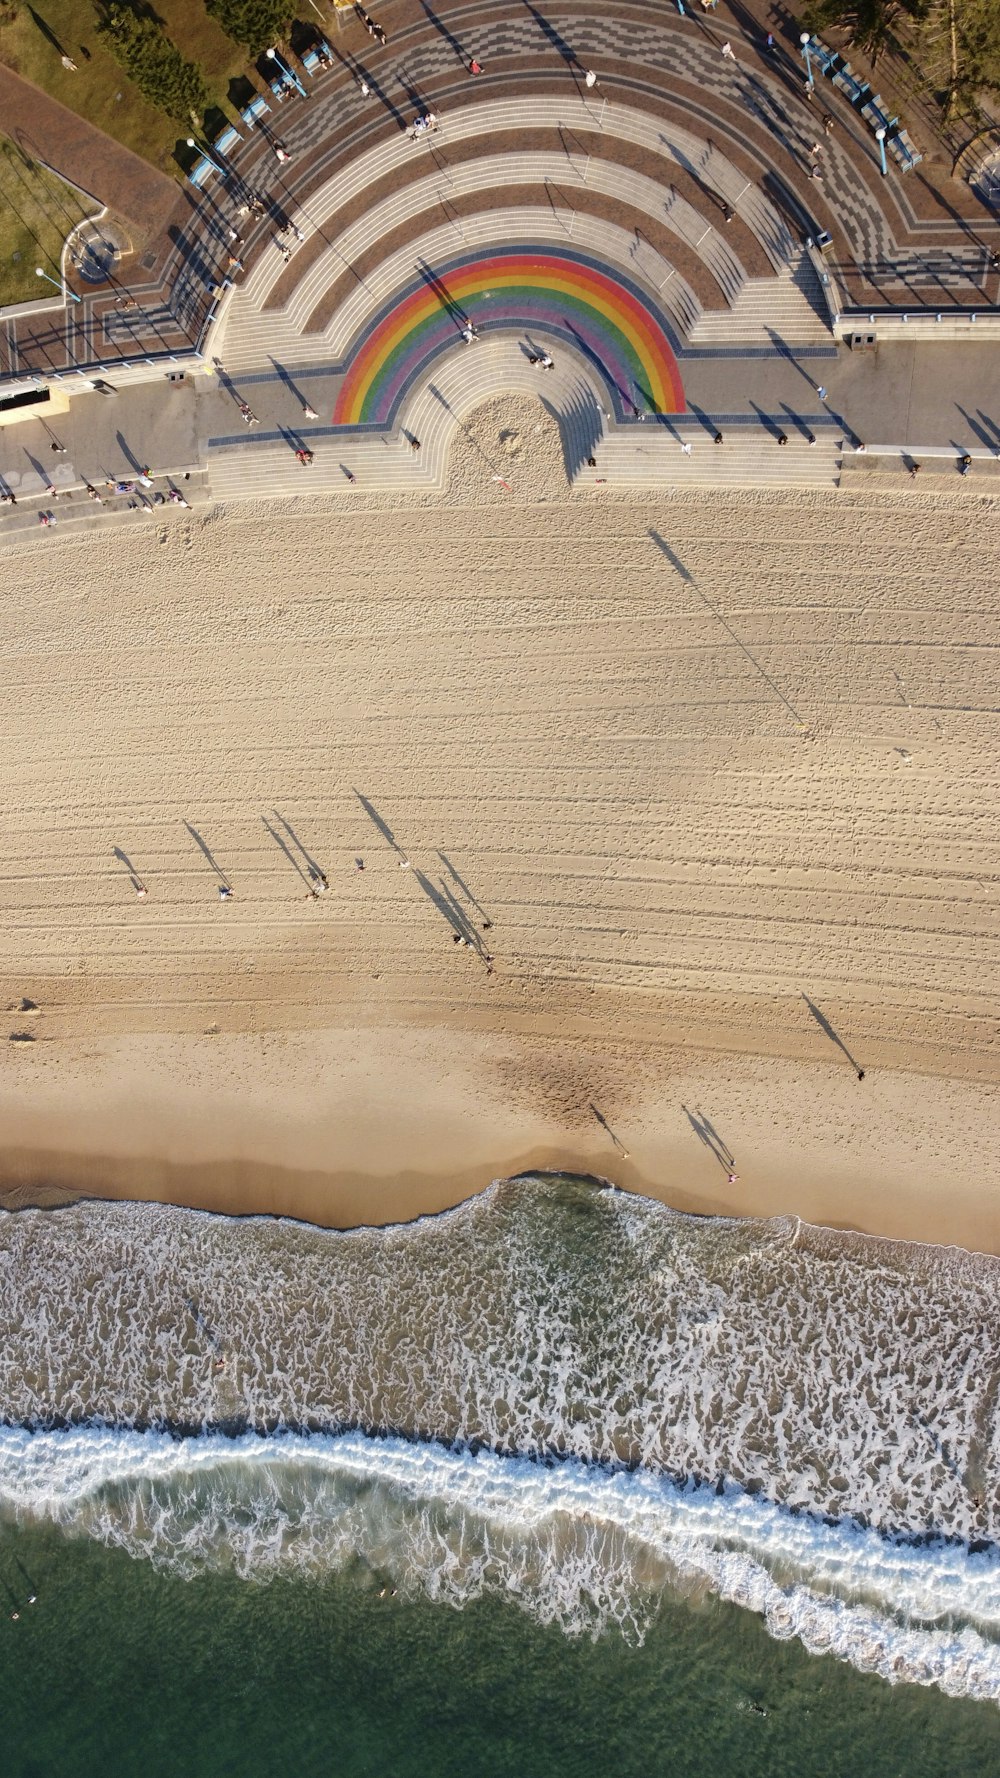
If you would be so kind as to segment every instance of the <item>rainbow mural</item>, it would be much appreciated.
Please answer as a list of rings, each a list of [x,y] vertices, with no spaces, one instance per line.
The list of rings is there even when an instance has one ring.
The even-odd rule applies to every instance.
[[[401,396],[443,350],[455,348],[462,320],[468,314],[479,328],[503,326],[556,336],[580,350],[600,371],[619,414],[640,410],[668,414],[685,411],[680,371],[664,325],[634,284],[587,257],[554,248],[526,248],[453,261],[436,273],[429,272],[376,322],[352,359],[339,392],[332,418],[335,426],[388,425]]]

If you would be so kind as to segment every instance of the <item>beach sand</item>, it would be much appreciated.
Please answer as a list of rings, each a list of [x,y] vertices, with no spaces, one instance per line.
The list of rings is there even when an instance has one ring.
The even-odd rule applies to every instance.
[[[1000,1250],[997,975],[1000,832],[996,586],[1000,575],[1000,503],[959,487],[746,495],[568,490],[556,426],[539,404],[506,401],[481,408],[456,448],[446,495],[318,497],[148,519],[141,528],[44,537],[4,559],[0,929],[2,1036],[0,1051],[0,1179],[13,1203],[81,1189],[351,1224],[432,1212],[507,1172],[540,1166],[590,1170],[689,1210],[792,1214],[868,1231]],[[461,922],[495,963],[452,941]],[[310,865],[328,876],[329,892],[310,896]],[[125,859],[149,888],[139,900]]]

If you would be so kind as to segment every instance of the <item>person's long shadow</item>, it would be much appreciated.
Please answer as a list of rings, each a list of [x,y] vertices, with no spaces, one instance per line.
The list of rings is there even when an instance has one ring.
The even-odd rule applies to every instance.
[[[478,945],[478,936],[455,901],[442,886],[440,891],[422,871],[415,869],[413,875],[423,892],[449,925],[454,933],[468,943]]]
[[[482,939],[475,925],[452,891],[442,879],[438,884],[446,906],[450,911],[450,917],[460,936],[465,938],[467,945],[482,955],[484,948]]]
[[[436,14],[426,0],[422,0],[422,9],[430,25],[439,32],[460,61],[467,66],[470,59],[462,45],[447,26]]]
[[[369,818],[385,840],[401,858],[406,856],[388,823],[383,819],[369,799],[354,787],[354,792]]]
[[[609,1136],[618,1152],[625,1158],[629,1158],[629,1152],[620,1138],[612,1128],[603,1114],[594,1103],[590,1102],[589,1108],[594,1117]]]
[[[551,25],[529,0],[525,0],[526,9],[535,21],[544,36],[570,68],[581,68],[582,64],[575,52],[554,26]]]
[[[751,400],[749,405],[755,412],[763,427],[775,441],[782,435],[782,429],[772,416],[762,409],[756,401]]]
[[[231,888],[231,882],[216,860],[206,841],[190,822],[185,819],[183,824],[196,844],[202,852],[222,884],[227,888]]]
[[[123,456],[132,470],[139,474],[142,467],[126,441],[123,432],[116,430],[116,441]]]
[[[769,325],[766,330],[776,352],[794,367],[815,393],[816,384],[813,376],[800,363],[792,349],[779,333]]]
[[[261,816],[262,823],[268,833],[288,860],[303,882],[310,886],[310,880],[299,862],[282,836],[268,821],[266,817]]]
[[[291,841],[295,845],[305,861],[309,878],[314,881],[318,880],[325,881],[325,876],[318,863],[300,839],[286,818],[275,809],[272,813]]]
[[[438,856],[442,864],[468,902],[484,920],[489,920],[489,916],[479,900],[473,893],[462,876],[447,856],[438,851]]]
[[[45,491],[51,483],[51,476],[43,466],[24,446],[25,454],[32,468],[38,476],[42,484],[42,491]]]
[[[789,426],[795,429],[807,440],[814,436],[809,426],[801,416],[783,400],[780,405]]]
[[[802,997],[811,1014],[824,1033],[839,1049],[853,1068],[859,1080],[864,1080],[865,1073],[826,1016],[803,991]]]
[[[270,362],[283,385],[293,394],[298,402],[304,407],[306,402],[304,397],[286,368],[271,356],[269,355]]]
[[[693,576],[658,532],[652,528],[647,533],[651,540],[660,550],[683,580],[690,586],[765,682],[784,707],[793,717],[800,728],[805,729],[808,725],[715,605],[701,589]]]
[[[143,887],[142,880],[134,864],[122,848],[115,846],[112,853],[125,867],[129,875],[132,886],[137,891]]]
[[[451,294],[445,282],[424,259],[419,259],[418,264],[418,272],[443,308],[455,324],[459,332],[467,325],[469,318],[465,309]]]
[[[956,402],[956,406],[974,434],[978,437],[982,444],[989,448],[996,448],[996,439],[988,433],[985,429],[961,404]]]
[[[45,20],[29,5],[26,9],[30,17],[40,33],[44,36],[60,57],[66,54],[64,47]]]
[[[699,1113],[694,1113],[682,1104],[682,1109],[693,1131],[727,1173],[732,1170],[735,1160],[732,1151],[720,1136],[708,1119]]]

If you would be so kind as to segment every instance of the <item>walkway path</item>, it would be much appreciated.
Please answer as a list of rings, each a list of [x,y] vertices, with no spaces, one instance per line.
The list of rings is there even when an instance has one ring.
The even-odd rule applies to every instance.
[[[468,153],[492,159],[559,147],[558,129],[548,122],[529,141],[516,105],[588,107],[574,152],[604,163],[605,182],[619,173],[650,177],[664,156],[648,132],[709,143],[743,181],[743,194],[729,238],[739,259],[769,212],[797,240],[826,227],[853,300],[869,305],[949,306],[994,301],[996,276],[988,267],[988,248],[1000,245],[1000,228],[983,213],[978,223],[955,212],[949,215],[918,174],[881,179],[871,130],[829,83],[820,82],[813,106],[804,103],[795,31],[769,57],[749,15],[722,5],[709,17],[681,15],[659,0],[626,0],[611,13],[589,0],[526,7],[517,0],[472,0],[431,12],[415,0],[393,0],[387,11],[388,49],[375,50],[355,17],[330,35],[338,67],[306,81],[309,99],[279,105],[235,152],[231,179],[175,196],[173,214],[148,253],[120,268],[136,308],[115,309],[113,292],[87,293],[78,316],[20,320],[0,345],[0,370],[56,369],[70,360],[106,362],[175,350],[196,339],[227,268],[229,223],[243,182],[263,188],[272,204],[272,218],[249,234],[239,253],[248,272],[265,251],[281,211],[307,206],[321,189],[343,183],[357,159],[378,145],[394,145],[419,108],[438,110],[456,151],[463,118],[468,123]],[[113,164],[116,205],[137,225],[161,218],[171,185],[57,106],[60,122],[45,138],[82,138],[76,164],[102,198],[108,187],[100,155]],[[683,204],[719,232],[719,194],[698,158],[673,176]],[[15,115],[35,121],[51,103],[0,70],[0,104],[13,81],[21,89]],[[706,305],[696,258],[684,245],[675,267]],[[608,127],[613,113],[642,125],[641,139],[626,140]],[[294,157],[279,170],[270,145],[280,132]],[[415,148],[400,186],[429,165],[427,153]],[[457,174],[446,153],[439,160],[443,194]],[[486,71],[473,81],[465,63],[471,45]],[[593,209],[620,201],[595,191],[580,200]],[[597,68],[600,83],[588,94],[581,77],[586,66]],[[738,52],[735,65],[720,56],[726,37]],[[835,119],[833,136],[821,132],[825,113]],[[544,189],[535,185],[530,202],[547,203]],[[514,105],[507,120],[485,114]],[[358,82],[363,75],[373,94],[364,100]],[[502,190],[494,187],[493,208],[503,206]]]

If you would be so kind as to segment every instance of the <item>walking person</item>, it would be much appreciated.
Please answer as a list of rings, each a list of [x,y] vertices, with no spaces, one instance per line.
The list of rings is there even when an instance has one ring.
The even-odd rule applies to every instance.
[[[411,436],[407,439],[412,452],[417,453],[421,450],[421,441],[415,437]]]
[[[690,456],[693,451],[693,444],[689,441],[683,441],[680,445],[681,453]]]
[[[588,70],[585,74],[585,84],[588,89],[595,87],[597,83],[597,77],[595,72]]]
[[[303,413],[304,417],[310,420],[315,420],[319,418],[318,412],[310,404],[305,404],[303,408]]]
[[[736,63],[736,58],[730,42],[726,41],[721,48],[721,53],[723,58]]]

